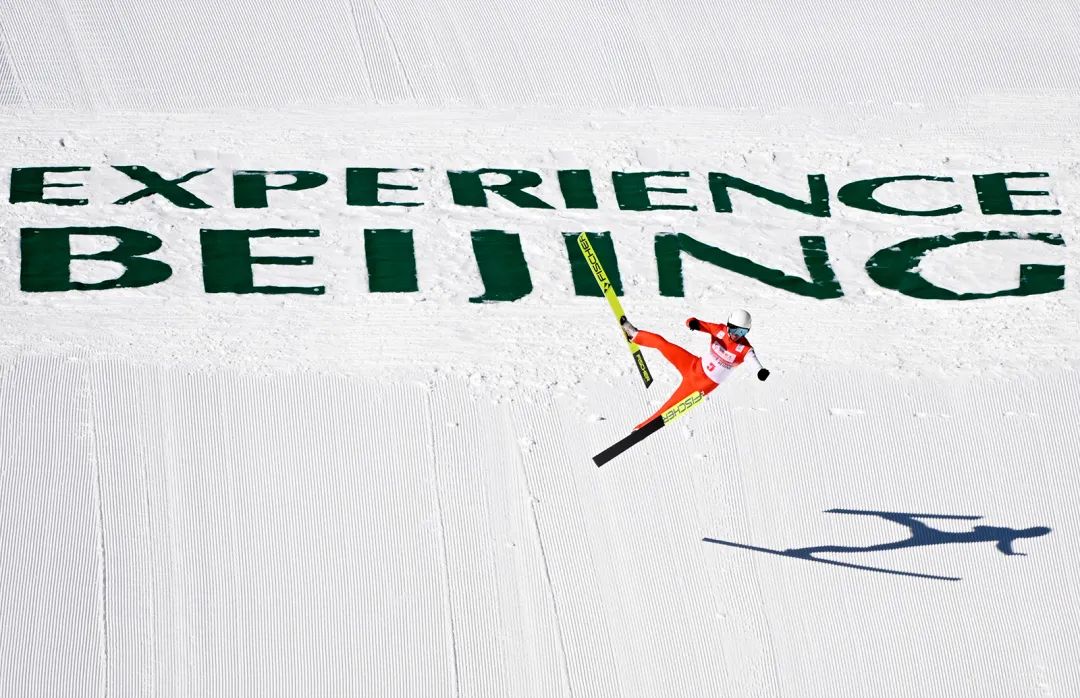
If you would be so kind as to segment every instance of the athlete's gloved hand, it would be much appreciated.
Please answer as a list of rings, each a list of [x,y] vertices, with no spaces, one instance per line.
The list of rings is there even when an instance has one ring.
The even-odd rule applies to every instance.
[[[766,369],[763,368],[758,371],[757,376],[760,381],[765,381],[771,373]]]
[[[697,319],[692,317],[687,320],[686,323],[689,329],[697,331],[701,329],[700,321]]]

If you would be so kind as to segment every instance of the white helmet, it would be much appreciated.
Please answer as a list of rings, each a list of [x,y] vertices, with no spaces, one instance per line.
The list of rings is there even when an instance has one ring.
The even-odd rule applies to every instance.
[[[732,312],[728,318],[727,323],[728,327],[733,327],[744,328],[745,330],[749,330],[751,326],[751,316],[745,309],[739,309]]]

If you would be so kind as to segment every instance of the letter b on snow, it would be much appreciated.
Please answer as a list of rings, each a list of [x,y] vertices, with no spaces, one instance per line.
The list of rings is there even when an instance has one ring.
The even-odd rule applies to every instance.
[[[27,228],[21,229],[21,264],[20,289],[26,292],[57,292],[77,290],[96,290],[116,288],[134,288],[152,285],[168,279],[173,272],[167,263],[144,256],[157,251],[163,243],[159,238],[143,231],[117,226],[99,227]],[[71,260],[92,260],[112,262],[122,266],[123,272],[117,277],[94,282],[72,281]],[[117,242],[115,248],[91,253],[72,253],[71,244],[73,236],[101,236],[114,238]]]

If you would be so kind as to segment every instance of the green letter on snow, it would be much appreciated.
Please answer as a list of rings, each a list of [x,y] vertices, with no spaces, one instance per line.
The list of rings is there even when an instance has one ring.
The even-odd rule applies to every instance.
[[[585,258],[577,241],[578,233],[562,233],[568,254],[575,294],[579,296],[604,296]],[[587,237],[606,273],[616,295],[622,295],[623,291],[616,257],[611,237],[609,232],[592,233],[588,232]]]
[[[940,216],[962,212],[962,206],[958,204],[944,208],[929,210],[915,210],[898,208],[884,204],[875,199],[874,195],[877,189],[885,184],[898,181],[915,180],[942,182],[954,182],[952,177],[938,177],[922,175],[906,175],[902,176],[886,177],[854,181],[841,187],[837,195],[839,201],[851,207],[877,213],[905,216]]]
[[[250,239],[255,238],[281,238],[318,237],[319,230],[300,229],[214,230],[204,228],[200,233],[203,262],[204,290],[209,293],[226,293],[301,294],[320,295],[325,292],[325,287],[254,286],[252,264],[274,265],[311,265],[314,257],[251,256]]]
[[[774,287],[800,295],[818,299],[838,298],[844,296],[841,287],[829,262],[825,239],[821,237],[805,236],[799,238],[805,263],[810,276],[808,280],[770,268],[703,243],[681,233],[659,234],[655,239],[655,250],[658,268],[660,293],[664,296],[684,296],[684,288],[681,253],[685,252],[695,258],[752,278]]]
[[[977,196],[983,213],[987,215],[1003,214],[1010,215],[1060,215],[1061,211],[1057,209],[1016,209],[1013,204],[1012,197],[1017,196],[1049,196],[1049,191],[1033,190],[1017,190],[1009,189],[1007,178],[1044,178],[1050,175],[1045,172],[1010,172],[979,175],[973,175]]]
[[[821,174],[806,175],[810,199],[805,201],[725,173],[709,172],[709,184],[715,212],[729,213],[734,210],[728,190],[735,189],[765,200],[787,209],[817,217],[830,217],[829,193],[825,175]]]
[[[689,177],[689,172],[657,171],[659,172],[612,172],[612,180],[618,205],[621,210],[639,211],[662,210],[698,210],[695,205],[655,204],[650,201],[650,192],[685,194],[688,190],[681,188],[650,187],[646,180],[651,177]]]
[[[558,170],[557,176],[566,207],[570,209],[597,209],[598,207],[590,170]]]
[[[117,170],[143,184],[144,188],[118,200],[114,204],[124,205],[155,194],[162,196],[178,207],[194,209],[210,208],[211,206],[192,193],[179,186],[197,176],[210,172],[212,168],[193,171],[174,179],[166,179],[154,171],[142,166],[113,166]]]
[[[1066,244],[1060,235],[1049,233],[1036,233],[1026,234],[998,231],[973,231],[944,236],[913,238],[875,253],[866,263],[867,272],[877,284],[915,298],[939,300],[964,300],[983,299],[1004,296],[1022,296],[1055,292],[1064,289],[1064,267],[1055,265],[1020,265],[1018,287],[990,293],[958,293],[932,284],[919,273],[918,267],[923,257],[930,251],[967,243],[1003,240],[1031,240],[1057,246]]]
[[[21,229],[21,265],[20,290],[28,292],[50,292],[144,287],[164,281],[171,276],[172,270],[165,262],[143,257],[158,250],[162,243],[159,238],[143,231],[123,227],[108,226],[104,227],[28,228]],[[119,277],[99,282],[85,283],[71,280],[70,262],[74,259],[107,261],[122,265],[123,271]],[[72,254],[71,249],[71,236],[105,236],[115,238],[118,242],[114,249],[93,253]]]
[[[397,206],[412,207],[424,205],[422,203],[410,202],[380,201],[379,190],[402,190],[417,191],[418,187],[410,185],[385,183],[380,181],[380,173],[403,172],[424,172],[422,168],[411,168],[404,170],[392,168],[346,168],[346,197],[347,205],[354,206]]]
[[[272,189],[296,191],[314,188],[325,184],[328,180],[327,176],[319,172],[307,171],[236,171],[233,175],[234,208],[268,208],[267,192]],[[269,175],[293,177],[293,181],[287,183],[275,185],[268,184],[267,179]]]
[[[369,292],[414,292],[418,290],[417,274],[412,230],[386,229],[365,229],[364,234],[365,255],[367,267]]]
[[[470,298],[469,302],[475,303],[491,301],[513,301],[525,296],[532,291],[532,282],[522,250],[519,235],[498,230],[473,230],[472,235],[472,244],[480,275],[485,289],[482,295]]]
[[[88,204],[87,199],[57,198],[45,199],[44,194],[44,188],[56,188],[79,187],[82,183],[45,183],[45,177],[46,173],[55,173],[89,171],[91,167],[74,166],[70,167],[44,167],[14,168],[11,173],[10,192],[10,203],[42,203],[60,206],[84,206]]]
[[[488,207],[487,190],[498,195],[515,205],[522,208],[553,209],[553,207],[532,194],[525,192],[524,189],[539,186],[542,182],[542,176],[534,171],[503,169],[482,169],[470,171],[447,171],[454,203],[461,206],[480,207]],[[508,179],[501,183],[484,184],[483,175],[496,174]]]

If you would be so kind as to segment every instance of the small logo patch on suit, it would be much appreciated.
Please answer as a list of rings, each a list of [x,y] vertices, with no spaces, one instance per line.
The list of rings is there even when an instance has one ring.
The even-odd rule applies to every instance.
[[[714,348],[713,353],[714,357],[723,363],[730,366],[734,363],[736,356],[732,352],[719,348]]]

